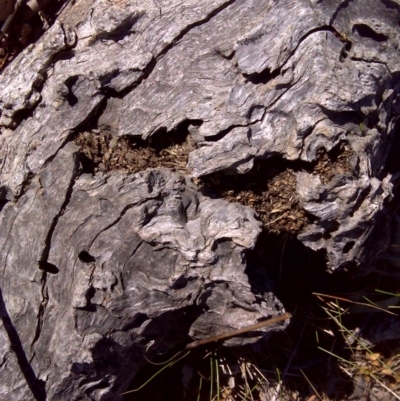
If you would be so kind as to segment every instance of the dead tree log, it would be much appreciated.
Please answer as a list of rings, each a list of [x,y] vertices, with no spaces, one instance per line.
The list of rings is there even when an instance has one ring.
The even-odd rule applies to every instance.
[[[1,257],[0,395],[11,400],[116,400],[143,363],[143,355],[159,354],[193,340],[213,336],[285,313],[283,306],[268,289],[255,294],[245,273],[246,251],[253,248],[263,225],[270,230],[277,221],[288,227],[297,219],[297,237],[312,249],[325,249],[331,271],[351,262],[363,264],[374,259],[387,242],[384,235],[377,240],[372,233],[390,217],[384,206],[392,194],[393,179],[384,167],[399,115],[399,36],[400,4],[394,0],[259,0],[133,1],[79,0],[69,3],[48,31],[19,55],[0,75]],[[275,198],[268,198],[273,186],[241,203],[234,190],[215,196],[227,181],[241,177],[252,179],[254,171],[274,184]],[[253,341],[285,325],[268,327],[254,334],[254,339],[228,339],[227,346]],[[285,179],[274,181],[274,163],[285,162]],[[209,182],[216,184],[214,196],[203,190]],[[269,160],[271,168],[260,170],[259,160]]]

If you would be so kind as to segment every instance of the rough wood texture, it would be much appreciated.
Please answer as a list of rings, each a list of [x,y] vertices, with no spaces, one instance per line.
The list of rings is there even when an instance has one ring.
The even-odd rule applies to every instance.
[[[0,76],[1,255],[0,395],[8,399],[69,400],[117,400],[143,362],[143,356],[162,353],[189,340],[209,337],[284,313],[283,305],[267,290],[255,295],[244,272],[246,265],[245,251],[253,248],[262,224],[250,207],[203,195],[195,184],[196,178],[219,172],[247,174],[256,160],[274,156],[308,166],[296,171],[297,184],[292,196],[315,218],[298,236],[311,249],[326,249],[330,270],[355,260],[362,263],[375,257],[385,238],[375,241],[370,232],[385,219],[384,202],[391,196],[392,178],[383,169],[399,111],[399,34],[400,2],[392,0],[241,0],[134,1],[78,0],[70,4],[38,42],[26,48]],[[187,173],[158,168],[127,174],[124,170],[87,172],[73,138],[89,126],[116,137],[148,139],[161,133],[168,136],[185,125],[197,147],[190,153]],[[346,145],[346,168],[334,169],[329,179],[312,169],[321,149],[328,152]],[[235,345],[253,340],[234,338],[226,344]],[[284,327],[265,328],[264,333]]]

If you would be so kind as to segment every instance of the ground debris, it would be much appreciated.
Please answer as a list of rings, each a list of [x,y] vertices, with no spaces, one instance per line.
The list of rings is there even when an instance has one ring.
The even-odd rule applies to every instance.
[[[350,147],[343,142],[342,142],[328,153],[325,149],[318,150],[317,155],[317,162],[313,169],[321,178],[322,184],[327,184],[335,175],[339,174],[343,174],[351,172],[351,167],[349,163],[349,159],[354,154]]]
[[[220,174],[214,174],[201,179],[201,184],[205,193],[209,194],[213,193],[222,198],[229,201],[237,202],[255,209],[263,223],[265,228],[272,232],[287,232],[293,234],[297,233],[310,223],[310,218],[305,210],[301,208],[296,193],[296,178],[294,170],[289,168],[279,172],[275,169],[264,162],[259,162],[251,173],[241,176],[231,176]]]
[[[134,173],[150,168],[168,168],[174,171],[186,172],[186,167],[190,151],[194,149],[194,143],[191,139],[190,135],[165,136],[162,141],[145,141],[141,139],[121,137],[113,136],[111,132],[105,131],[93,130],[80,133],[75,140],[75,144],[81,147],[81,152],[84,166],[93,173],[98,171],[107,172],[113,170],[123,170],[129,173]]]
[[[146,367],[147,361],[163,363],[191,342],[236,329],[288,312],[293,316],[285,332],[271,334],[281,325],[227,340],[232,354],[249,343],[249,364],[236,358],[229,376],[236,380],[237,398],[230,383],[218,384],[215,379],[222,376],[218,355],[212,354],[203,370],[192,364],[197,401],[223,398],[281,400],[348,400],[356,376],[378,378],[390,391],[398,392],[398,364],[366,362],[367,371],[355,370],[351,353],[360,338],[376,344],[365,328],[382,322],[382,318],[348,311],[352,302],[383,301],[373,294],[376,288],[398,298],[398,257],[388,271],[376,265],[376,259],[394,257],[399,238],[392,230],[397,203],[391,200],[398,181],[397,152],[400,106],[398,34],[400,6],[388,1],[355,0],[340,6],[331,1],[164,1],[54,0],[55,13],[47,8],[28,21],[17,16],[7,30],[0,62],[0,146],[2,277],[0,307],[5,314],[2,336],[2,389],[13,399],[119,399],[133,378],[136,389],[146,382],[141,400],[187,401],[180,368],[174,378],[165,364],[151,367],[167,375],[160,383]],[[321,308],[322,293],[331,296],[322,306],[340,306],[329,315]],[[387,355],[374,346],[372,352]],[[265,378],[255,375],[256,366]]]
[[[330,182],[335,175],[351,172],[349,160],[353,153],[347,145],[342,142],[328,153],[325,149],[319,149],[315,162],[311,163],[295,162],[291,168],[289,162],[274,159],[256,162],[252,171],[244,175],[228,175],[221,173],[212,174],[202,178],[198,181],[203,187],[203,191],[211,196],[216,195],[228,201],[237,202],[255,209],[259,215],[266,229],[271,232],[297,234],[315,219],[301,207],[296,191],[296,171],[303,169],[319,175],[323,184]]]

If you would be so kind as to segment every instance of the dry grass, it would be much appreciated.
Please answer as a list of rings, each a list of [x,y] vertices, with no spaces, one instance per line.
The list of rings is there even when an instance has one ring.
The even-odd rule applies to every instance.
[[[124,399],[139,401],[151,399],[184,401],[312,401],[316,400],[329,401],[384,401],[398,400],[400,391],[400,345],[399,336],[393,340],[386,338],[391,333],[387,322],[397,323],[400,294],[392,288],[399,288],[399,283],[387,277],[375,274],[360,278],[353,277],[351,272],[329,274],[317,271],[313,263],[321,263],[310,259],[302,266],[299,261],[306,258],[296,250],[292,238],[283,242],[281,237],[278,242],[280,249],[276,250],[277,263],[268,262],[269,274],[281,283],[279,296],[293,316],[291,323],[284,332],[274,333],[270,338],[255,345],[237,348],[225,348],[220,345],[207,344],[194,350],[170,369],[165,369],[159,376],[159,381],[152,381],[133,397]],[[300,275],[293,277],[293,288],[290,279],[293,275],[289,259],[297,260]],[[142,377],[134,383],[137,388],[147,380]],[[374,330],[380,332],[379,342],[374,343]],[[380,290],[374,290],[375,283],[379,283]],[[311,269],[311,277],[304,273]],[[310,291],[309,288],[317,288],[318,292]],[[174,383],[173,389],[166,386]],[[266,254],[271,255],[270,250],[266,249]]]
[[[295,164],[275,159],[256,162],[253,171],[243,176],[230,176],[219,173],[202,178],[198,183],[199,189],[205,194],[244,204],[256,210],[264,224],[264,231],[255,250],[246,255],[248,263],[247,273],[252,284],[260,290],[274,292],[293,316],[291,324],[285,332],[273,334],[270,339],[255,346],[230,349],[208,344],[187,354],[180,353],[176,358],[161,365],[143,369],[131,385],[136,391],[125,395],[125,399],[138,401],[151,399],[184,401],[311,401],[316,400],[331,401],[352,400],[371,401],[399,399],[400,353],[399,335],[395,341],[372,341],[371,326],[376,325],[375,331],[384,333],[387,328],[379,325],[383,317],[398,318],[396,306],[399,300],[397,276],[385,272],[385,268],[380,266],[365,278],[352,271],[330,274],[326,273],[324,254],[309,251],[295,239],[295,235],[312,221],[300,206],[295,194],[295,170],[308,169],[318,173],[323,182],[327,182],[338,173],[351,173],[348,161],[351,154],[343,143],[330,153],[320,152],[314,165]],[[93,130],[81,133],[74,140],[81,148],[82,159],[86,172],[118,170],[131,173],[150,168],[169,168],[187,175],[186,165],[189,153],[195,148],[185,127],[180,127],[173,135],[160,132],[151,142],[138,139],[116,138],[110,132]],[[379,293],[374,289],[379,287],[385,289]]]

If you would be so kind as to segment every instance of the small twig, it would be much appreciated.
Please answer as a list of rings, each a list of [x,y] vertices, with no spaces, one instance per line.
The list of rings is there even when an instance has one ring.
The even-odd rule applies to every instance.
[[[285,213],[273,220],[268,222],[266,225],[267,226],[271,225],[276,222],[287,216],[289,213],[290,212],[285,212]]]
[[[233,337],[237,336],[244,333],[262,328],[273,324],[278,323],[291,318],[291,314],[287,313],[286,314],[269,319],[250,326],[245,327],[241,329],[234,330],[220,334],[221,335],[214,336],[206,339],[195,341],[186,345],[185,349],[192,349],[202,345]]]

